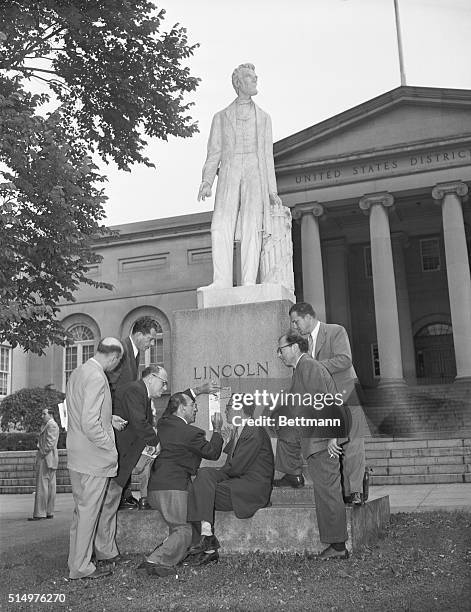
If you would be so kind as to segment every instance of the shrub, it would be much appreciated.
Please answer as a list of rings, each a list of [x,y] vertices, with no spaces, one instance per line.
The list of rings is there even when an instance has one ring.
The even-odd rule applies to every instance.
[[[37,448],[38,433],[25,433],[9,432],[7,433],[0,433],[0,451],[19,451],[36,450]],[[61,431],[59,435],[58,448],[62,449],[66,448],[65,441],[66,443],[66,432]]]
[[[41,412],[44,408],[48,408],[56,421],[60,426],[60,421],[59,412],[57,404],[63,401],[65,394],[51,387],[53,385],[48,385],[43,388],[38,387],[29,389],[28,388],[22,389],[4,398],[0,404],[0,413],[1,415],[0,426],[3,431],[8,431],[15,430],[25,432],[39,432],[42,425]]]

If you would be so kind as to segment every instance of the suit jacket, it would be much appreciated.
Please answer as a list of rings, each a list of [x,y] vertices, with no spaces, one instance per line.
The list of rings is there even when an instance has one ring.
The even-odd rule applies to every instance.
[[[192,476],[196,474],[202,459],[217,460],[221,454],[223,443],[223,437],[215,431],[210,440],[206,440],[206,435],[204,430],[189,424],[179,417],[173,414],[159,420],[157,425],[158,437],[161,447],[161,452],[153,464],[148,486],[148,490],[187,490]]]
[[[294,410],[295,416],[304,416],[308,418],[340,418],[343,425],[341,432],[336,428],[322,428],[322,437],[318,437],[321,435],[318,431],[307,428],[302,428],[303,437],[301,441],[302,453],[306,458],[310,455],[326,448],[329,439],[335,437],[339,438],[347,436],[350,427],[351,419],[349,412],[342,406],[335,406],[325,407],[320,412],[309,406],[303,409],[296,406]],[[335,395],[337,390],[332,377],[325,366],[320,362],[315,360],[307,354],[302,354],[294,370],[291,386],[289,392],[294,394],[299,393],[302,398],[305,393],[312,395],[318,393]]]
[[[265,507],[270,500],[274,471],[274,459],[270,437],[264,428],[245,425],[242,429],[233,453],[234,439],[230,440],[224,449],[227,454],[226,463],[220,470],[229,476],[230,481],[224,481],[224,485],[230,488],[232,503],[235,514],[238,518],[249,518],[259,509]]]
[[[53,418],[50,418],[42,427],[40,431],[37,445],[41,459],[45,460],[46,464],[49,469],[58,469],[58,454],[57,445],[59,437],[59,427]]]
[[[235,153],[236,137],[236,101],[233,101],[229,106],[216,114],[213,119],[207,149],[207,158],[203,168],[202,179],[212,186],[217,173],[218,179],[215,201],[215,211],[227,198],[227,193],[234,189],[239,189],[239,185],[233,185],[231,180],[234,175],[232,165]],[[271,121],[270,116],[254,103],[255,108],[257,135],[257,154],[258,158],[263,202],[263,228],[270,227],[270,214],[269,193],[277,192],[273,154],[273,145]]]
[[[350,345],[347,332],[343,326],[335,324],[328,324],[321,321],[313,357],[323,364],[331,374],[335,382],[338,391],[342,393],[344,397],[344,401],[347,401],[354,388],[354,382],[356,378],[356,374],[352,364],[352,358]]]
[[[129,422],[124,430],[115,432],[118,455],[118,473],[115,480],[120,486],[124,487],[143,450],[146,445],[157,446],[157,436],[152,425],[153,418],[150,399],[144,382],[140,380],[131,382],[124,386],[122,393],[113,412]]]
[[[352,420],[350,434],[351,439],[371,435],[358,395],[357,387],[360,387],[355,370],[352,364],[351,350],[347,332],[344,327],[334,324],[328,324],[321,322],[315,346],[315,358],[326,367],[332,376],[338,391],[342,393],[344,400],[348,405]]]
[[[78,367],[72,372],[67,387],[66,396],[68,415],[67,448],[68,468],[81,473],[102,477],[111,477],[116,475],[118,454],[116,450],[114,432],[111,421],[112,413],[111,395],[107,378],[101,366],[93,359],[89,359],[86,363]]]
[[[113,371],[107,373],[113,402],[113,410],[116,410],[116,398],[122,394],[127,384],[133,381],[136,381],[138,377],[138,370],[140,354],[139,351],[135,357],[134,352],[130,337],[121,340],[124,350],[123,355],[119,364]]]

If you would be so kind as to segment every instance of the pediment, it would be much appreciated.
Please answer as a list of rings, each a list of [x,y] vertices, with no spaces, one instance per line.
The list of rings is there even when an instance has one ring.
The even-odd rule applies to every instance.
[[[434,141],[449,141],[455,139],[463,140],[466,136],[471,140],[471,91],[430,88],[400,87],[275,143],[275,161],[278,168],[288,166],[350,156],[369,152],[381,152],[400,147],[408,147]]]

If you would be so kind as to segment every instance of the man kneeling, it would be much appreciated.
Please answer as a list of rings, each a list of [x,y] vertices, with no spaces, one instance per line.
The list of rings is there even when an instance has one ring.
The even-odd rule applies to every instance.
[[[237,518],[248,518],[254,515],[257,510],[268,505],[271,495],[274,472],[274,458],[270,438],[265,428],[243,424],[243,420],[253,417],[254,407],[242,404],[242,411],[234,408],[234,395],[229,401],[226,408],[226,419],[228,424],[233,426],[232,434],[223,452],[227,454],[226,464],[220,468],[205,467],[200,469],[189,491],[188,506],[188,521],[195,523],[198,530],[201,524],[201,536],[198,542],[189,549],[190,565],[204,565],[218,560],[219,543],[213,531],[214,517],[215,510],[228,511],[233,510]]]
[[[167,408],[157,425],[159,442],[161,446],[161,452],[153,464],[149,484],[148,500],[152,508],[159,510],[169,529],[169,536],[140,564],[139,569],[146,569],[148,574],[156,577],[174,574],[176,565],[184,558],[191,541],[191,527],[187,522],[187,491],[191,476],[195,475],[202,459],[215,460],[219,458],[224,443],[221,435],[222,419],[219,414],[213,415],[212,420],[214,432],[210,440],[206,440],[205,433],[202,429],[192,426],[195,420],[197,409],[195,401],[185,393],[177,393],[171,396]]]

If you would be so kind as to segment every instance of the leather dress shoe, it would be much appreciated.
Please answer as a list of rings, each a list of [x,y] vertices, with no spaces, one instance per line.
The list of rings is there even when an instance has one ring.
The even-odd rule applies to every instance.
[[[193,561],[188,565],[195,566],[203,566],[219,562],[219,555],[217,550],[212,551],[214,552],[209,553],[205,552],[201,552],[201,553],[194,557],[194,561]]]
[[[350,497],[351,497],[350,502],[353,505],[363,505],[363,501],[360,493],[359,492],[356,492],[352,493]]]
[[[47,514],[46,519],[53,519],[54,517],[54,515],[50,514],[52,515],[48,515]]]
[[[120,554],[118,554],[111,558],[103,559],[96,559],[95,563],[99,563],[102,566],[106,565],[113,564],[120,561],[122,558]]]
[[[177,574],[174,567],[170,567],[164,566],[158,564],[148,563],[146,569],[147,575],[151,576],[164,577]]]
[[[154,564],[149,563],[145,558],[137,567],[138,570],[141,570],[146,569]]]
[[[119,505],[118,510],[125,510],[138,509],[138,500],[134,498],[133,498],[122,499]]]
[[[148,509],[152,509],[151,505],[148,502],[146,497],[143,497],[139,499],[138,504],[138,509],[141,510]]]
[[[286,487],[299,488],[304,487],[305,482],[303,474],[297,475],[285,474],[281,479],[275,479],[273,485],[276,487]]]
[[[218,540],[215,535],[208,536],[202,535],[199,542],[191,547],[188,551],[188,555],[194,555],[202,553],[208,550],[216,550],[220,548],[220,544]]]
[[[335,550],[331,545],[325,549],[318,555],[317,554],[317,559],[323,560],[338,559],[347,559],[349,556],[348,550],[344,549],[339,551]]]
[[[33,521],[46,520],[47,517],[36,517],[34,516],[27,519],[29,521]]]
[[[84,576],[79,579],[85,580],[83,579],[96,579],[108,576],[112,574],[111,570],[106,568],[102,568],[98,569],[99,568],[95,569],[93,573],[87,576]]]

